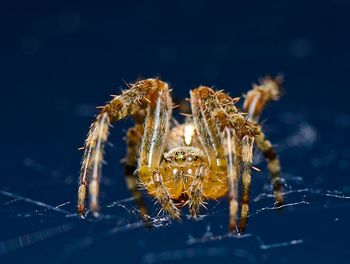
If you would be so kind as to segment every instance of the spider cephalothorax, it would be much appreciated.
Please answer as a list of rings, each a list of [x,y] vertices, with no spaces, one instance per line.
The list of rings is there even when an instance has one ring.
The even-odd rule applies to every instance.
[[[125,159],[125,171],[127,184],[140,210],[141,215],[146,221],[147,211],[138,188],[140,184],[161,205],[161,209],[175,219],[180,218],[180,208],[188,204],[191,215],[195,217],[207,199],[217,199],[229,195],[230,231],[234,232],[236,225],[236,217],[238,210],[238,181],[242,182],[240,218],[240,230],[245,229],[249,207],[249,195],[254,141],[266,158],[271,176],[277,205],[281,205],[283,201],[281,186],[279,160],[270,142],[265,137],[257,120],[267,102],[279,99],[281,76],[274,79],[267,77],[247,93],[242,112],[236,105],[238,98],[232,98],[222,91],[215,91],[208,87],[202,86],[190,91],[191,113],[186,114],[187,118],[184,124],[179,124],[171,118],[173,107],[168,84],[158,79],[147,79],[128,86],[128,90],[117,96],[103,107],[92,124],[86,141],[78,194],[78,213],[84,216],[86,193],[89,189],[90,207],[94,215],[98,214],[99,185],[104,145],[107,140],[110,123],[132,115],[136,125],[129,129],[126,136],[127,146],[127,155]]]

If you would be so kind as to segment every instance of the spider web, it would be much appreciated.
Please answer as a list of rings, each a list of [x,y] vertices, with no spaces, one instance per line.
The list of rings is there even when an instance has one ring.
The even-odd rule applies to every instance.
[[[324,261],[342,259],[346,251],[349,232],[346,224],[349,220],[350,194],[349,179],[345,178],[349,165],[350,149],[342,141],[350,131],[350,119],[347,115],[315,109],[308,112],[284,112],[273,118],[274,123],[269,122],[265,127],[266,133],[277,143],[276,147],[282,158],[284,186],[285,204],[282,209],[274,207],[274,199],[262,157],[256,152],[254,165],[263,169],[261,173],[254,173],[253,178],[249,226],[246,233],[238,235],[230,235],[227,228],[228,218],[227,200],[211,201],[197,220],[190,219],[185,210],[182,222],[177,222],[164,215],[158,215],[158,207],[153,205],[151,200],[147,200],[153,227],[151,231],[145,228],[131,197],[116,200],[109,197],[107,193],[113,192],[114,184],[105,176],[101,206],[101,217],[97,219],[89,216],[84,220],[79,219],[75,211],[75,198],[73,192],[66,196],[58,195],[69,188],[76,190],[74,176],[64,177],[63,172],[51,169],[40,163],[29,158],[22,160],[26,169],[42,175],[51,175],[57,181],[65,180],[64,185],[56,188],[48,182],[42,184],[55,200],[38,195],[29,196],[15,191],[15,187],[0,190],[0,216],[2,221],[0,236],[0,259],[9,260],[21,260],[34,257],[38,262],[50,260],[58,263],[77,260],[91,262],[103,256],[107,258],[122,259],[139,263],[155,263],[174,262],[191,263],[193,259],[208,262],[218,259],[222,262],[256,263],[260,262],[277,263],[288,263],[319,259]],[[326,245],[335,251],[331,256],[320,252]],[[45,249],[52,257],[45,257],[40,253]],[[333,247],[328,241],[333,241]]]

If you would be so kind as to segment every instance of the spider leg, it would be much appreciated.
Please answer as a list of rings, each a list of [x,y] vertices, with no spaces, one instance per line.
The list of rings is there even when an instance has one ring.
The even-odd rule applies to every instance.
[[[90,207],[93,212],[95,216],[97,216],[98,206],[99,184],[99,176],[101,173],[101,169],[103,160],[103,156],[104,146],[107,139],[109,133],[110,119],[107,113],[102,113],[98,115],[95,121],[91,126],[85,145],[85,151],[83,159],[82,164],[80,179],[80,183],[78,191],[78,212],[82,217],[85,210],[85,206],[86,192],[89,179],[90,180],[89,187]]]
[[[273,148],[272,144],[271,143],[265,136],[263,132],[259,128],[259,133],[255,136],[255,140],[258,148],[263,154],[268,165],[268,169],[270,174],[276,202],[276,205],[279,206],[283,205],[284,200],[283,196],[282,187],[282,181],[280,176],[281,172],[281,168],[279,159],[276,152]]]
[[[137,159],[139,156],[139,151],[143,133],[143,123],[136,123],[134,127],[128,129],[126,137],[127,149],[127,154],[124,160],[124,167],[126,184],[132,195],[136,204],[137,208],[139,209],[140,215],[143,220],[147,226],[152,227],[148,217],[148,211],[142,193],[139,189],[139,185],[137,176],[134,172],[136,171],[137,167]]]
[[[199,137],[205,151],[208,156],[210,166],[212,170],[217,171],[226,172],[226,161],[223,147],[222,146],[222,140],[220,136],[218,124],[214,117],[215,103],[215,94],[213,90],[207,87],[202,86],[190,92],[191,96],[191,104],[194,123],[198,132]]]
[[[279,75],[276,78],[266,77],[262,80],[260,85],[254,85],[252,90],[248,92],[243,106],[243,110],[247,112],[249,120],[253,122],[257,123],[261,113],[268,102],[274,100],[278,100],[280,96],[281,85],[283,81],[283,77]],[[280,176],[281,168],[279,159],[269,140],[267,140],[260,126],[258,126],[258,132],[255,137],[256,143],[259,149],[263,154],[268,165],[268,169],[271,176],[272,184],[274,190],[276,205],[279,206],[283,204],[282,184]]]
[[[281,86],[284,78],[280,75],[276,76],[278,77],[272,78],[268,76],[261,80],[259,85],[254,84],[252,89],[247,93],[246,98],[243,105],[243,111],[248,113],[248,118],[249,120],[257,122],[265,106],[269,101],[273,100],[275,101],[279,99],[281,90]]]
[[[173,218],[180,218],[180,211],[175,205],[163,180],[164,171],[160,170],[160,163],[164,152],[165,144],[165,140],[167,136],[169,128],[169,122],[172,110],[172,102],[168,89],[164,89],[152,100],[148,107],[144,130],[143,140],[141,146],[139,162],[137,171],[142,184],[147,190],[160,204],[163,210]]]
[[[87,189],[89,189],[90,204],[90,208],[95,216],[97,216],[99,208],[98,202],[99,192],[99,183],[101,175],[101,171],[103,160],[103,151],[109,132],[109,128],[111,123],[122,119],[128,116],[136,113],[142,109],[146,108],[159,92],[167,88],[167,84],[156,79],[147,79],[138,82],[122,93],[122,94],[115,97],[103,107],[90,127],[87,138],[85,142],[85,150],[82,162],[79,184],[78,195],[78,212],[82,217],[84,214]]]
[[[252,149],[257,125],[246,119],[244,115],[235,107],[235,99],[222,92],[214,92],[211,88],[202,86],[192,91],[191,96],[193,117],[203,146],[208,154],[212,171],[216,172],[216,177],[228,179],[229,183],[230,217],[230,231],[233,232],[236,225],[236,215],[238,210],[237,195],[237,186],[239,167],[239,162],[242,161],[242,183],[243,187],[242,194],[242,203],[240,229],[243,230],[246,225],[249,207],[249,193],[251,178]],[[226,136],[226,145],[222,138],[222,130]],[[238,140],[237,142],[231,139]],[[226,151],[226,157],[224,156]]]
[[[216,107],[215,91],[207,87],[201,86],[190,92],[191,98],[191,104],[193,119],[201,144],[208,158],[209,164],[209,170],[206,174],[203,192],[204,196],[209,199],[215,199],[220,198],[227,193],[229,178],[228,180],[229,168],[227,165],[227,159],[224,147],[223,146],[223,137],[220,123],[215,117],[215,112],[221,109]],[[195,200],[190,202],[190,206],[192,203],[192,214],[198,210],[196,205],[199,202]],[[193,199],[198,196],[193,196]],[[233,166],[232,162],[230,165]]]
[[[227,158],[229,186],[229,228],[231,233],[235,232],[236,225],[237,213],[239,204],[238,203],[238,176],[240,168],[239,160],[237,155],[236,144],[237,144],[236,140],[235,131],[232,129],[226,128],[224,132],[225,132],[225,136],[227,148]]]
[[[241,213],[240,222],[240,227],[239,225],[240,233],[244,231],[247,223],[247,219],[249,210],[249,199],[251,180],[251,167],[253,155],[253,151],[254,137],[245,135],[242,140],[242,152],[241,156],[242,160],[242,195],[241,193],[242,199]]]

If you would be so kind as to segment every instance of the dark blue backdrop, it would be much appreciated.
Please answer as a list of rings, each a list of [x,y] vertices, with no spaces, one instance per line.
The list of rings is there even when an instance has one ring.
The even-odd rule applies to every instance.
[[[89,262],[100,259],[109,262],[156,263],[166,261],[189,263],[197,262],[244,263],[327,263],[331,262],[347,263],[349,255],[350,186],[349,173],[350,145],[347,138],[350,131],[348,77],[350,62],[350,0],[317,1],[277,1],[132,1],[116,2],[112,4],[90,3],[13,1],[0,7],[1,40],[0,45],[1,128],[0,235],[0,263],[34,262],[57,263],[78,261]],[[106,208],[111,202],[130,197],[124,183],[120,161],[124,154],[123,132],[130,121],[120,122],[112,132],[111,141],[115,147],[106,149],[108,165],[104,169],[103,192],[102,202],[105,219],[82,221],[68,213],[75,213],[76,182],[81,155],[76,149],[82,145],[96,107],[109,99],[109,94],[119,93],[123,79],[131,82],[140,77],[160,77],[172,85],[174,96],[179,98],[188,96],[188,90],[202,84],[213,86],[239,96],[260,76],[283,73],[286,79],[283,100],[267,109],[265,130],[280,150],[286,184],[288,207],[280,213],[268,209],[274,204],[271,197],[253,201],[247,237],[241,239],[224,237],[227,232],[227,218],[226,201],[210,204],[207,217],[198,222],[185,219],[182,223],[172,223],[161,219],[158,228],[150,231],[139,226],[137,214],[127,211],[134,207],[132,202],[121,202],[126,208],[116,205]],[[252,197],[270,192],[265,170],[254,177]],[[66,211],[60,211],[22,198],[28,198],[54,206]],[[203,238],[199,241],[189,239],[189,235]],[[258,166],[263,169],[265,165],[257,160]]]

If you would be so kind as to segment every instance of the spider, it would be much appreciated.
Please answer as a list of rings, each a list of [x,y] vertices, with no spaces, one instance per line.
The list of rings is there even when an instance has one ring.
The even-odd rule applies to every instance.
[[[279,99],[282,81],[282,76],[276,78],[266,77],[260,81],[259,85],[254,84],[252,89],[246,94],[242,111],[235,105],[240,98],[233,98],[223,91],[216,91],[209,87],[202,86],[190,91],[191,114],[187,113],[185,122],[180,124],[172,118],[172,111],[175,107],[172,101],[168,84],[158,79],[145,79],[132,84],[127,84],[128,89],[116,96],[103,107],[90,127],[85,143],[78,192],[78,214],[84,218],[86,197],[89,190],[89,207],[94,216],[98,216],[99,208],[99,185],[103,160],[104,146],[107,140],[111,123],[125,118],[131,114],[135,123],[127,132],[126,138],[127,146],[127,155],[125,159],[125,173],[127,185],[131,192],[143,219],[147,220],[147,210],[139,189],[141,185],[171,218],[180,219],[180,209],[186,205],[192,217],[196,217],[200,209],[210,199],[218,199],[228,195],[229,203],[229,229],[232,233],[236,231],[242,232],[246,229],[249,207],[249,196],[251,181],[251,173],[254,143],[262,153],[267,161],[277,206],[283,205],[282,185],[280,175],[280,163],[271,143],[265,136],[258,122],[259,117],[266,103],[270,101]],[[240,180],[242,186],[239,224],[237,215],[239,210],[238,193],[238,184]]]

